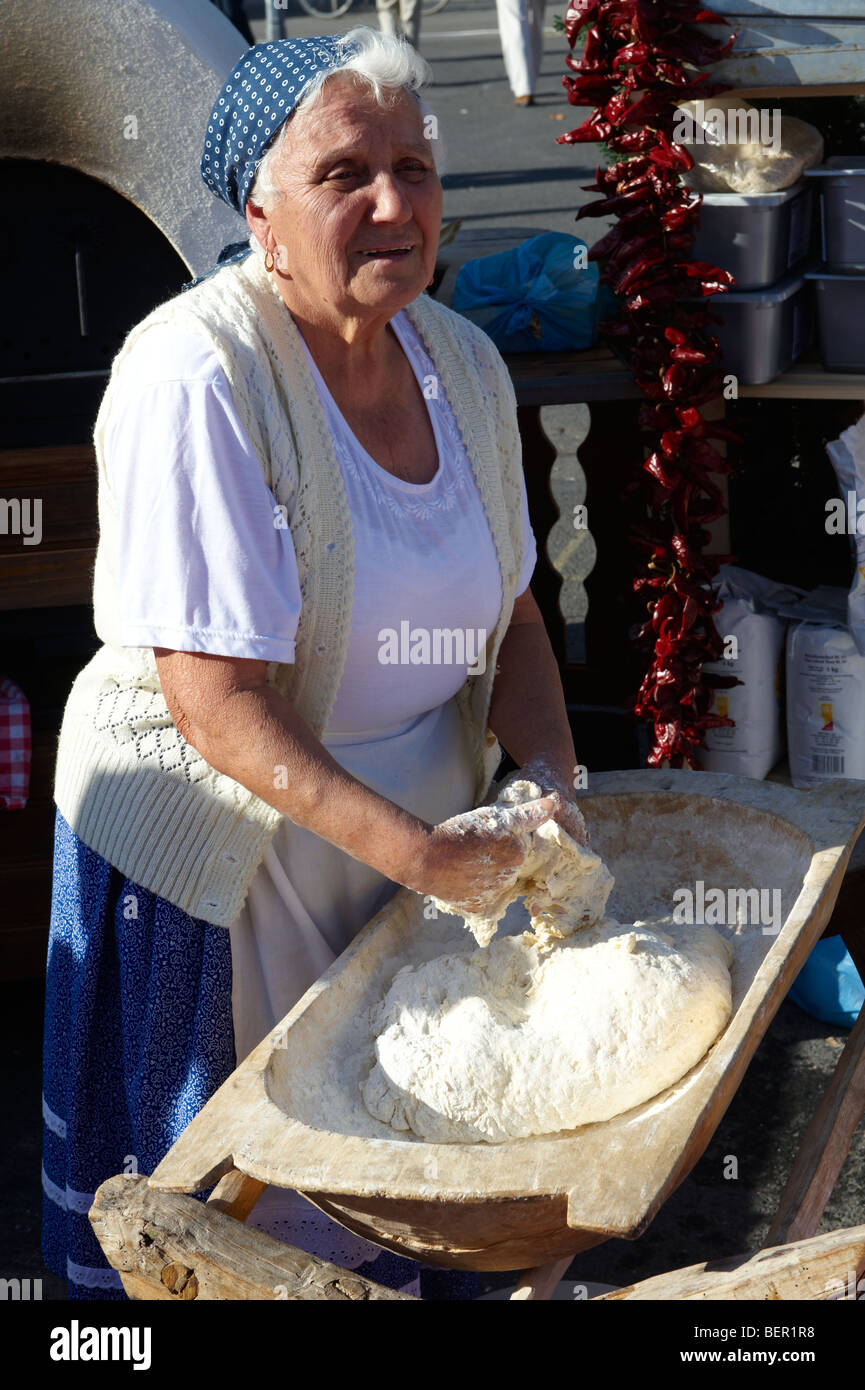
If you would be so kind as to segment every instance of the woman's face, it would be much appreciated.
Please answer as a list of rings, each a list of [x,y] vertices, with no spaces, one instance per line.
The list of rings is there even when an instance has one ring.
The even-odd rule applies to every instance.
[[[371,318],[395,313],[418,296],[433,276],[441,222],[442,192],[419,106],[410,92],[401,92],[391,108],[378,106],[373,95],[346,74],[329,80],[318,106],[308,113],[299,107],[281,146],[276,180],[286,192],[282,201],[265,210],[264,223],[248,207],[248,219],[263,245],[268,222],[273,242],[286,248],[285,271],[279,278],[287,305],[317,317]]]

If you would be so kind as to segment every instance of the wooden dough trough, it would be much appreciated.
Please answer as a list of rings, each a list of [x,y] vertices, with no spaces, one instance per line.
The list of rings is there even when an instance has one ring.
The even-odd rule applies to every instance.
[[[760,888],[782,892],[781,930],[761,922],[722,929],[734,943],[733,1016],[725,1031],[697,1067],[659,1097],[608,1121],[553,1135],[498,1144],[428,1144],[371,1119],[357,1089],[373,1062],[365,1011],[380,999],[397,969],[465,942],[465,930],[455,918],[425,919],[423,898],[401,889],[219,1090],[175,1143],[148,1181],[155,1190],[194,1192],[210,1185],[232,1168],[276,1186],[297,1189],[338,1222],[382,1246],[433,1265],[479,1270],[518,1269],[562,1259],[612,1237],[637,1238],[703,1154],[766,1029],[831,914],[852,847],[865,820],[865,786],[860,782],[832,782],[810,792],[728,775],[666,771],[593,774],[591,791],[580,798],[592,843],[617,877],[608,910],[623,922],[669,915],[677,888]],[[511,911],[504,927],[520,929]]]

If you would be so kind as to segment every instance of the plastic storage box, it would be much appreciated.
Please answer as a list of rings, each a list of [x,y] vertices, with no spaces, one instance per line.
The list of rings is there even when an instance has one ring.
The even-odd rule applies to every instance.
[[[773,284],[810,253],[813,199],[811,186],[800,180],[793,187],[780,192],[756,195],[709,193],[703,195],[699,227],[693,253],[695,259],[709,262],[731,272],[735,278],[737,290],[759,289]]]
[[[852,274],[865,273],[865,155],[847,156],[832,156],[822,165],[806,171],[806,177],[817,181],[820,195],[823,260],[828,271]]]
[[[865,373],[865,274],[857,275],[834,273],[824,265],[806,272],[806,278],[814,284],[821,358],[825,369],[842,373]]]
[[[710,302],[711,311],[723,317],[723,324],[712,327],[724,353],[723,370],[736,376],[740,385],[758,385],[771,381],[784,372],[809,346],[813,336],[813,306],[804,272],[800,270],[789,274],[769,288],[744,292],[737,290],[713,296]]]

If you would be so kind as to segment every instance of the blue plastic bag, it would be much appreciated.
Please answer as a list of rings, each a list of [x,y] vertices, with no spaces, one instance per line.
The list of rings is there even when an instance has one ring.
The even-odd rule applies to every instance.
[[[865,990],[855,965],[840,936],[833,936],[818,941],[789,992],[788,998],[816,1019],[849,1028],[854,1024],[865,1001]]]
[[[533,237],[510,250],[466,262],[457,273],[452,307],[484,329],[502,353],[577,350],[591,346],[596,338],[598,320],[609,310],[608,296],[600,294],[598,265],[586,261],[586,244],[570,234],[551,232]]]

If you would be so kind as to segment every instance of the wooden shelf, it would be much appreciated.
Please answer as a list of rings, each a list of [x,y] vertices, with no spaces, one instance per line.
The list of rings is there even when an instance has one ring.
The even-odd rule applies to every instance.
[[[98,536],[96,463],[93,449],[87,445],[0,451],[0,496],[7,500],[15,498],[41,501],[41,539],[38,545],[25,545],[22,535],[0,534],[0,610],[90,604],[92,597],[92,573]]]
[[[795,363],[786,373],[771,382],[756,386],[740,386],[739,398],[814,399],[861,400],[865,404],[865,374],[840,373],[827,371],[817,362],[804,361]]]
[[[88,604],[92,601],[92,576],[95,554],[95,547],[63,550],[52,550],[40,545],[15,556],[0,555],[0,610],[8,610]]]
[[[513,382],[518,404],[522,406],[571,404],[585,402],[642,399],[642,394],[635,384],[627,367],[606,348],[597,346],[582,352],[562,353],[512,354],[505,358]],[[846,374],[826,372],[817,361],[807,359],[793,365],[790,370],[768,384],[739,387],[739,398],[771,398],[865,400],[865,374]]]

